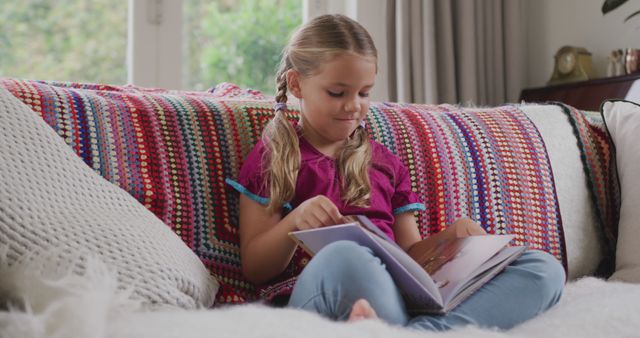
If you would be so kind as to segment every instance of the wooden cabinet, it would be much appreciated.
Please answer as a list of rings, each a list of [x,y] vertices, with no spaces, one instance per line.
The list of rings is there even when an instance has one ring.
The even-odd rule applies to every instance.
[[[606,99],[628,99],[634,101],[640,98],[640,73],[636,73],[629,75],[597,79],[586,81],[525,89],[521,92],[520,101],[533,102],[559,101],[570,105],[582,110],[587,110],[598,111],[602,102]]]

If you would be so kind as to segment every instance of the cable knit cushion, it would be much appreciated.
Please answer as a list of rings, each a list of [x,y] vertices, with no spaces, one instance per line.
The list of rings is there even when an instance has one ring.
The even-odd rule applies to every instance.
[[[28,254],[53,248],[70,259],[89,253],[95,254],[118,273],[122,288],[132,288],[135,296],[151,307],[174,306],[193,308],[212,305],[218,285],[199,259],[166,225],[123,190],[107,181],[90,169],[38,115],[4,88],[0,88],[0,188],[0,244],[8,247],[7,257],[9,261],[16,261]],[[73,118],[65,121],[65,129],[59,135],[78,138]],[[110,154],[114,148],[98,144],[95,148]],[[57,103],[34,97],[29,102],[42,102],[45,106]],[[126,169],[120,171],[113,174],[128,175]],[[63,112],[54,108],[52,117]],[[88,134],[98,132],[87,130]]]
[[[640,129],[640,104],[628,101],[608,101],[602,104],[602,112],[610,135],[615,145],[616,157],[618,168],[622,204],[620,211],[620,218],[617,239],[616,271],[611,278],[627,282],[640,283],[640,256],[639,252],[640,242],[640,143],[637,136]]]

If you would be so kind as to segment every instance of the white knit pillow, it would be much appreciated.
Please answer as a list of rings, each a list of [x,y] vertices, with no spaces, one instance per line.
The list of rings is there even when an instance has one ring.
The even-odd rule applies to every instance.
[[[640,245],[640,145],[637,134],[640,130],[640,104],[624,101],[608,101],[603,104],[602,111],[608,130],[616,149],[616,160],[621,190],[621,201],[620,218],[618,228],[618,237],[616,253],[616,271],[611,278],[617,280],[629,282],[640,283],[640,255],[638,249]]]
[[[7,257],[10,263],[27,254],[55,248],[72,257],[90,252],[96,255],[109,266],[117,271],[122,288],[133,288],[134,296],[150,306],[177,306],[185,308],[209,307],[213,304],[218,285],[199,259],[173,231],[125,191],[107,181],[90,169],[40,117],[5,89],[0,87],[0,245],[9,246]]]
[[[594,273],[603,257],[602,252],[596,216],[592,204],[578,146],[569,120],[559,107],[554,105],[524,105],[520,107],[529,117],[536,126],[544,140],[553,172],[557,195],[563,226],[567,254],[569,279],[573,280]]]

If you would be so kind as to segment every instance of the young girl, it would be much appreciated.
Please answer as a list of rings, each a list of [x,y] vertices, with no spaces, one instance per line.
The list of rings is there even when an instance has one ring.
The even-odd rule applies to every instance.
[[[278,294],[292,307],[307,309],[338,320],[353,320],[378,317],[392,324],[438,330],[472,324],[488,327],[509,328],[546,310],[559,300],[565,279],[562,265],[550,254],[530,250],[447,315],[410,317],[400,293],[383,264],[369,249],[348,241],[335,242],[317,253],[296,279],[299,272],[291,268],[292,261],[306,263],[307,258],[288,236],[289,231],[333,225],[343,222],[346,215],[365,214],[384,232],[406,250],[421,239],[413,212],[425,208],[412,191],[408,171],[394,154],[368,137],[363,122],[369,109],[369,96],[377,70],[377,51],[367,31],[355,21],[340,15],[324,15],[312,20],[297,31],[284,51],[276,79],[277,85],[275,116],[266,127],[262,139],[247,157],[237,182],[229,181],[240,193],[240,243],[243,273],[248,280],[263,287],[263,291]],[[486,234],[484,229],[468,219],[461,219],[428,240]],[[298,124],[293,126],[285,116],[288,92],[299,99],[301,112]],[[286,285],[295,285],[292,291]]]

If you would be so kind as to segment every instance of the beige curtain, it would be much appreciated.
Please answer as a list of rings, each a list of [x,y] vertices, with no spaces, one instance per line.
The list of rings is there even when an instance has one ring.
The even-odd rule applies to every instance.
[[[516,101],[524,84],[525,68],[525,26],[521,0],[387,0],[387,47],[389,101],[424,103],[459,103],[467,105],[493,105]]]

